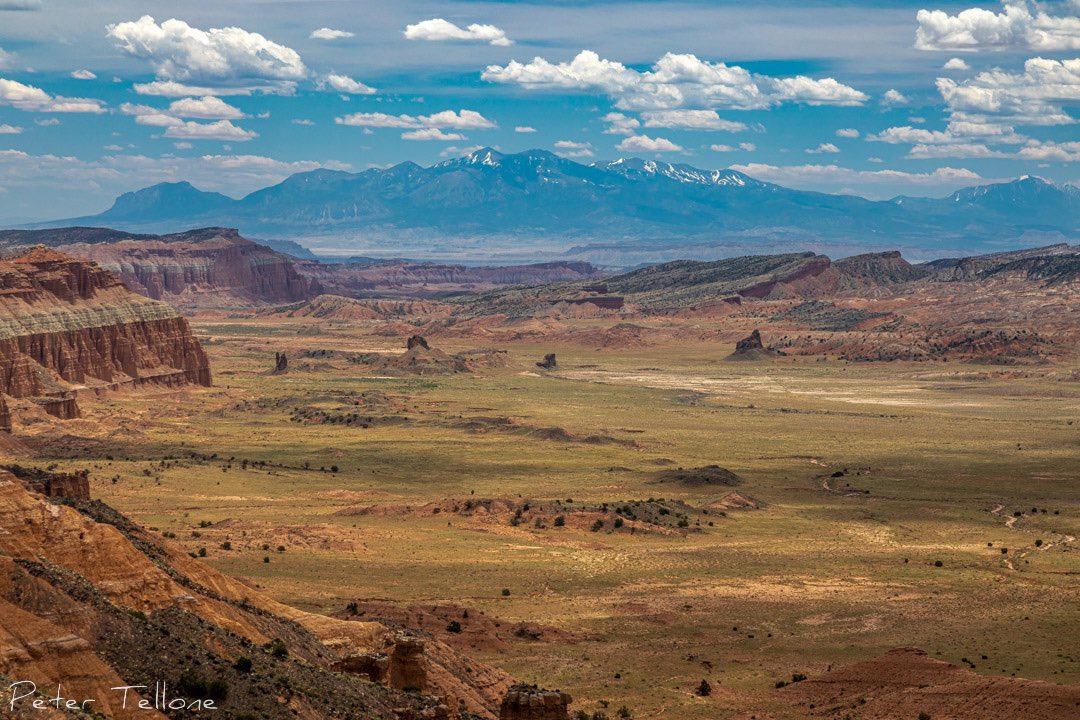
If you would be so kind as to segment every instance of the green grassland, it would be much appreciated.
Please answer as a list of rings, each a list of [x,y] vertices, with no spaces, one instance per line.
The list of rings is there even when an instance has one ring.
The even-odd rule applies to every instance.
[[[1080,683],[1080,582],[1080,436],[1080,384],[1032,371],[944,363],[855,364],[784,358],[762,363],[723,362],[731,347],[701,344],[603,352],[575,346],[511,345],[512,366],[444,377],[367,377],[362,367],[339,361],[304,361],[301,348],[389,349],[398,343],[340,324],[317,336],[299,337],[289,321],[199,321],[215,371],[215,388],[145,396],[117,394],[83,401],[84,424],[129,422],[136,430],[122,436],[103,432],[92,460],[56,458],[61,467],[92,467],[94,494],[146,525],[157,528],[225,572],[245,577],[279,600],[330,613],[359,598],[423,604],[452,603],[502,618],[557,627],[572,637],[516,641],[511,651],[480,651],[480,657],[527,681],[570,691],[590,713],[603,700],[630,707],[637,717],[726,717],[781,680],[913,644],[953,663],[968,658],[979,673],[1017,675],[1070,684]],[[688,513],[686,528],[631,533],[608,515],[602,528],[536,526],[528,510],[515,527],[508,518],[412,511],[427,502],[492,498],[570,508],[652,499],[700,508],[734,490],[762,504],[758,509]],[[745,479],[735,488],[659,482],[664,468],[719,464]],[[299,409],[364,417],[363,423],[297,421]],[[290,373],[266,375],[280,349],[290,352]],[[513,426],[476,431],[476,420],[513,417]],[[561,369],[544,374],[533,363],[554,350]],[[704,677],[715,689],[707,699],[691,692]],[[449,342],[437,344],[450,352],[476,346]],[[372,504],[391,508],[382,513],[356,514]]]

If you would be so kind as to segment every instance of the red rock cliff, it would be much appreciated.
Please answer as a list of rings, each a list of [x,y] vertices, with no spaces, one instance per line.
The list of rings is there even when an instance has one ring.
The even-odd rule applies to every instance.
[[[181,307],[216,307],[301,301],[318,294],[320,288],[312,281],[300,275],[293,259],[244,238],[234,229],[208,228],[174,235],[156,236],[140,236],[108,242],[76,242],[63,245],[65,252],[93,261],[115,274],[132,290],[153,299],[164,300]]]
[[[116,277],[93,264],[40,246],[14,259],[0,261],[0,392],[16,398],[36,398],[48,412],[67,418],[78,415],[74,399],[79,390],[151,382],[172,385],[190,384],[211,385],[209,361],[186,321],[169,305],[145,299],[131,292]]]

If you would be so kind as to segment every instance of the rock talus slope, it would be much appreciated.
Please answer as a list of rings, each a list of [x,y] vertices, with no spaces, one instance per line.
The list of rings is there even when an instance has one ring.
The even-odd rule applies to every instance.
[[[446,718],[462,708],[482,716],[493,717],[512,680],[502,672],[471,661],[440,642],[375,622],[346,621],[303,612],[276,602],[201,563],[97,501],[54,499],[35,492],[12,474],[0,471],[0,676],[32,681],[43,691],[53,692],[58,681],[64,684],[66,696],[95,699],[94,709],[108,717],[129,718],[111,687],[167,681],[172,688],[218,688],[219,706],[228,718],[243,710],[265,718]],[[425,695],[402,694],[361,674],[333,673],[332,669],[363,665],[364,658],[389,658],[389,678],[407,674],[409,687],[418,687]],[[269,694],[258,687],[269,672],[289,680]],[[252,662],[246,670],[238,660],[243,656]],[[290,686],[303,687],[304,693],[292,693]],[[394,665],[406,655],[407,664]]]

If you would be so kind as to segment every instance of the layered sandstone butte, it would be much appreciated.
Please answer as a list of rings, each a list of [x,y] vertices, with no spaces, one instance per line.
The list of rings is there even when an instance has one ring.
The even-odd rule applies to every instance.
[[[94,264],[40,246],[18,257],[0,261],[0,393],[11,397],[32,399],[53,415],[67,419],[78,415],[77,392],[89,389],[106,389],[132,384],[155,383],[170,385],[194,384],[208,386],[212,383],[208,360],[186,321],[171,306],[133,294],[119,279]],[[11,419],[0,405],[0,419]]]
[[[567,693],[545,690],[531,685],[515,685],[508,691],[500,706],[499,720],[568,720],[568,708],[571,698]]]
[[[52,693],[61,681],[67,697],[94,698],[94,709],[108,718],[159,718],[163,715],[119,707],[119,696],[109,688],[165,682],[174,694],[191,696],[192,687],[218,688],[218,717],[234,718],[246,715],[273,720],[340,718],[439,720],[462,709],[483,717],[493,718],[512,680],[502,672],[471,661],[440,642],[376,622],[349,621],[303,612],[276,602],[213,569],[99,502],[69,499],[58,505],[9,473],[0,471],[0,676],[33,681],[43,693]],[[424,696],[394,691],[394,687],[422,690]],[[275,679],[272,693],[264,682]]]
[[[48,231],[58,235],[52,240],[66,252],[95,262],[116,275],[132,290],[153,299],[164,300],[181,307],[225,307],[301,301],[317,293],[317,287],[298,273],[294,259],[242,237],[236,230],[221,228],[206,228],[171,235],[153,236],[130,236],[107,230],[61,235],[62,231]]]

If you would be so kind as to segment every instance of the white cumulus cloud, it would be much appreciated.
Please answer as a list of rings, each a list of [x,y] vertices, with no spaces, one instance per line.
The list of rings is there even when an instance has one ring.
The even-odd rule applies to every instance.
[[[158,24],[152,16],[145,15],[137,20],[108,25],[107,33],[123,51],[134,57],[147,60],[153,68],[159,80],[211,87],[251,86],[269,91],[288,91],[298,81],[307,77],[309,72],[298,53],[289,47],[273,42],[260,34],[237,27],[213,28],[209,30],[198,29],[181,20],[171,19]]]
[[[87,69],[78,69],[70,73],[70,75],[73,79],[86,80],[93,80],[97,78],[96,74]]]
[[[323,27],[313,31],[309,36],[310,39],[327,40],[334,40],[354,37],[354,33],[347,31],[340,30],[327,27]]]
[[[296,87],[295,83],[286,82],[252,85],[213,86],[195,85],[168,80],[156,80],[148,83],[134,83],[133,88],[137,94],[149,96],[170,97],[209,96],[248,96],[254,94],[292,95]]]
[[[189,98],[172,102],[168,108],[157,108],[125,102],[119,107],[122,114],[134,116],[136,124],[165,128],[164,138],[195,140],[221,140],[243,142],[256,138],[258,134],[234,125],[230,120],[246,117],[241,111],[214,97]],[[193,118],[216,121],[205,123],[192,121],[185,118]]]
[[[852,128],[842,128],[837,130],[835,134],[838,137],[851,139],[860,137],[860,133],[859,130]]]
[[[232,120],[246,118],[245,113],[217,97],[211,96],[205,96],[200,98],[186,98],[175,101],[170,104],[168,113],[177,117],[200,119],[227,119]]]
[[[70,98],[51,95],[40,88],[0,77],[0,105],[7,105],[20,110],[36,112],[71,113],[83,113],[100,114],[106,111],[103,101],[89,98]]]
[[[950,59],[943,64],[942,69],[948,71],[965,71],[970,70],[970,65],[965,60],[955,57]]]
[[[528,134],[537,132],[536,128],[529,126],[517,126],[514,129],[515,133]]]
[[[424,116],[414,116],[405,114],[397,115],[361,112],[335,118],[335,124],[363,127],[380,127],[413,129],[432,128],[455,129],[463,130],[490,129],[497,127],[496,123],[488,119],[478,112],[465,109],[459,111],[447,110]]]
[[[809,154],[834,154],[840,152],[839,148],[833,143],[822,143],[815,148],[806,149],[805,152]]]
[[[893,107],[905,105],[909,102],[908,98],[896,89],[889,89],[882,95],[881,104],[886,107]]]
[[[1019,124],[1044,125],[1072,124],[1076,121],[1062,106],[1080,101],[1080,58],[1061,60],[1033,58],[1025,61],[1023,73],[1012,73],[997,69],[980,73],[973,78],[958,82],[948,78],[938,78],[937,86],[950,112],[982,113],[1012,118]]]
[[[442,141],[459,141],[467,138],[460,133],[454,132],[445,132],[438,128],[430,127],[404,132],[400,135],[403,140],[420,141],[429,141],[433,140]]]
[[[165,137],[178,139],[201,140],[214,140],[244,142],[256,138],[258,133],[235,126],[228,120],[220,120],[215,122],[201,123],[186,121],[171,125],[166,128]]]
[[[24,131],[22,127],[15,126],[8,124],[0,124],[0,135],[11,135],[20,134]]]
[[[624,139],[616,146],[618,150],[625,152],[644,152],[648,153],[663,152],[676,152],[684,150],[681,146],[665,138],[659,137],[654,138],[646,135],[634,135]]]
[[[595,155],[594,149],[591,143],[566,140],[561,140],[554,143],[555,153],[562,157],[571,158],[589,158]]]
[[[465,157],[486,147],[478,144],[473,146],[467,146],[463,147],[459,146],[448,146],[441,150],[439,154],[442,157],[446,158],[448,157],[452,158]]]
[[[506,66],[490,65],[482,72],[482,79],[493,83],[515,84],[528,89],[572,89],[603,93],[616,100],[616,108],[621,110],[652,111],[683,109],[760,109],[783,103],[802,103],[812,105],[858,106],[867,102],[867,95],[831,78],[817,79],[802,76],[778,78],[752,73],[744,68],[702,60],[691,54],[666,53],[648,71],[640,72],[615,61],[603,59],[595,51],[583,50],[569,62],[553,63],[540,56],[526,63],[512,59]]]
[[[709,149],[714,152],[732,152],[739,151],[752,152],[756,150],[756,144],[745,142],[735,146],[724,144],[714,144],[709,146]]]
[[[406,26],[404,36],[410,40],[439,41],[468,41],[485,42],[495,46],[507,46],[512,45],[512,41],[507,37],[505,31],[493,25],[481,24],[471,24],[464,28],[441,18],[434,18]]]
[[[1004,0],[1003,11],[998,13],[981,8],[970,8],[953,15],[941,10],[920,10],[917,14],[916,49],[932,51],[969,51],[1023,49],[1038,51],[1063,51],[1080,49],[1080,19],[1075,2],[1071,3],[1071,12],[1068,4],[1056,4],[1065,10],[1064,14],[1052,15],[1046,10],[1054,5],[1028,0]]]
[[[641,122],[637,119],[618,112],[610,112],[601,118],[607,125],[603,132],[606,134],[621,135],[631,135],[636,134]]]
[[[359,82],[348,76],[339,74],[328,74],[326,78],[318,83],[319,89],[328,89],[336,92],[353,95],[367,95],[377,93],[376,89]]]
[[[682,109],[678,110],[650,111],[642,113],[641,117],[644,122],[644,127],[651,128],[672,128],[698,130],[737,132],[748,129],[744,123],[722,119],[714,110],[690,110]]]

